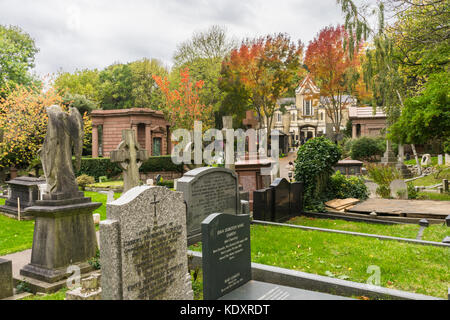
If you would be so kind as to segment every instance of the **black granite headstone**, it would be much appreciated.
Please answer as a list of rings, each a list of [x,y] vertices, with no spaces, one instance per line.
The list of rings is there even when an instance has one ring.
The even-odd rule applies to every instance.
[[[284,178],[276,178],[270,186],[273,191],[273,220],[271,221],[277,222],[281,222],[289,219],[290,215],[290,183]]]
[[[267,189],[255,190],[253,193],[253,219],[257,220],[266,221],[272,221],[272,217],[273,213],[272,214],[273,204],[272,202],[273,198],[273,193],[271,188],[265,188]]]
[[[301,182],[292,182],[290,188],[290,212],[291,216],[295,216],[301,214],[303,210],[303,183]]]
[[[203,276],[203,296],[205,300],[215,300],[243,285],[251,280],[250,222],[249,215],[238,215],[220,214],[210,214],[202,223],[202,254]]]

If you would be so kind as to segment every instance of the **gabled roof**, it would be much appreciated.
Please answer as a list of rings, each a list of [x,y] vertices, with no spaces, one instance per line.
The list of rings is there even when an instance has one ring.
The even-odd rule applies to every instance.
[[[320,90],[315,84],[311,78],[310,74],[307,74],[307,75],[300,85],[295,91],[296,94],[301,94],[307,89],[309,89],[313,92],[311,93],[319,94],[320,92]]]

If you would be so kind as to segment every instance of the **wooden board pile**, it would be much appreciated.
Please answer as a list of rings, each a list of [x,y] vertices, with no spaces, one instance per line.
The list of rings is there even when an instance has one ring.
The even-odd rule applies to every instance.
[[[345,212],[345,211],[350,209],[360,201],[359,199],[353,198],[348,198],[346,199],[334,199],[327,202],[325,202],[326,210],[332,212],[337,212],[335,211],[341,212]]]

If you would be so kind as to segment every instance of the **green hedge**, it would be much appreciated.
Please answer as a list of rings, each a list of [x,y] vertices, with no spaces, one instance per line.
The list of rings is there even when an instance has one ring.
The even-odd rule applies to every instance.
[[[84,174],[94,177],[98,181],[100,176],[107,176],[109,179],[117,176],[121,174],[122,172],[121,168],[115,163],[112,163],[109,158],[82,158],[80,171],[75,172],[77,176]],[[150,157],[144,162],[140,168],[140,172],[146,173],[147,172],[170,171],[183,172],[183,165],[177,165],[173,163],[170,155],[168,156]]]

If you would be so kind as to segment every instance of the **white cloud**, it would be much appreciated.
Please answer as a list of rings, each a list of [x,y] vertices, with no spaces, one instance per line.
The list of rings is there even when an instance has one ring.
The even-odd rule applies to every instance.
[[[0,0],[0,20],[2,24],[18,25],[33,37],[40,51],[36,57],[36,72],[40,74],[53,73],[60,69],[71,72],[76,69],[91,68],[103,68],[115,62],[128,62],[145,57],[161,59],[166,65],[171,65],[172,56],[177,44],[190,38],[193,32],[203,30],[214,24],[225,26],[231,35],[239,39],[283,32],[288,33],[293,40],[300,39],[306,45],[324,26],[333,25],[343,21],[336,0],[244,0],[99,0],[94,1],[82,0],[71,0],[67,1],[53,0]]]

